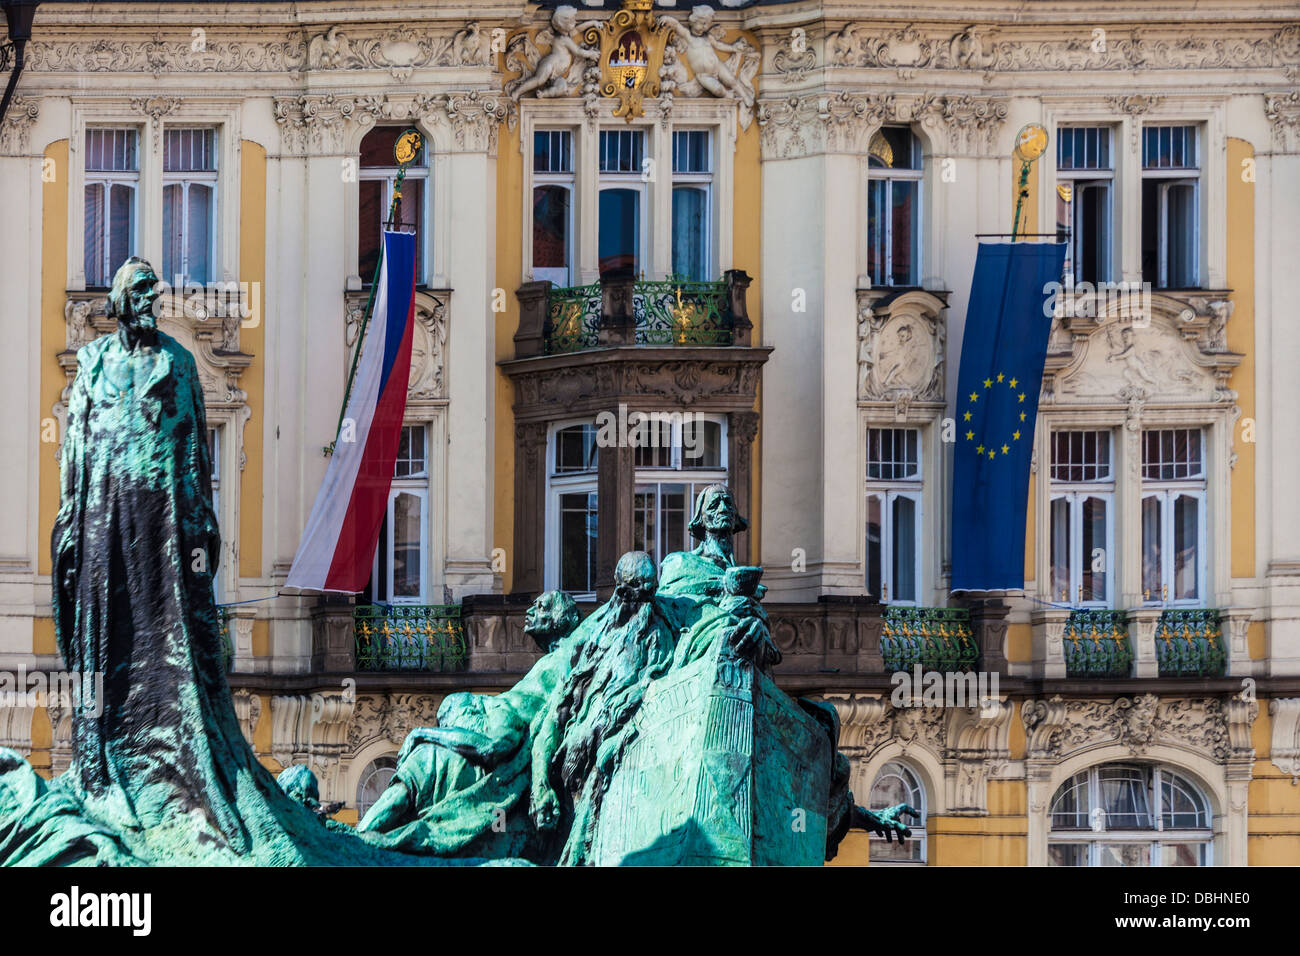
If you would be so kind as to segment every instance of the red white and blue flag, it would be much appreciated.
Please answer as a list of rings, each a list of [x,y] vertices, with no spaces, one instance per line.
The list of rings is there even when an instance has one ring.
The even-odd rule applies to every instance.
[[[364,589],[369,578],[391,485],[407,397],[414,322],[415,235],[385,231],[382,263],[363,351],[334,450],[285,585],[302,590],[356,593]]]

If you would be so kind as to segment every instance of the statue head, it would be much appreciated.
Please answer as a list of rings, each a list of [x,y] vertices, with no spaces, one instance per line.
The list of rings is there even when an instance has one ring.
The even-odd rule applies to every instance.
[[[276,780],[281,789],[289,796],[313,811],[320,806],[318,781],[311,769],[305,764],[293,764],[286,768],[277,776]]]
[[[695,539],[704,539],[708,533],[727,536],[744,531],[748,528],[748,521],[738,514],[731,492],[725,484],[715,483],[707,486],[699,493],[688,529]]]
[[[706,5],[696,5],[692,9],[688,19],[693,33],[697,36],[702,36],[707,32],[712,24],[714,14],[712,8]]]
[[[149,262],[133,255],[125,261],[115,274],[107,299],[107,314],[118,319],[119,325],[131,330],[154,331],[157,327],[155,305],[160,293],[158,278]]]
[[[580,615],[573,598],[563,591],[551,590],[543,593],[531,604],[525,613],[524,632],[533,638],[544,651],[549,651],[556,643],[569,635],[579,623]]]
[[[653,559],[644,551],[631,551],[624,554],[617,563],[614,574],[614,593],[611,600],[615,608],[615,620],[620,623],[651,600],[658,588],[657,572]]]
[[[559,33],[566,36],[571,34],[576,28],[577,22],[577,9],[569,4],[557,6],[552,17],[552,24]]]

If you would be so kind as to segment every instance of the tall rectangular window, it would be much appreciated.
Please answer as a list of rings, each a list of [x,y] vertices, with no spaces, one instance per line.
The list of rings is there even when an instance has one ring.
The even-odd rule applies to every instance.
[[[1146,429],[1142,436],[1142,578],[1143,598],[1146,603],[1195,606],[1204,603],[1205,569],[1206,488],[1204,430],[1195,428]]]
[[[1114,497],[1115,477],[1112,469],[1111,432],[1102,430],[1054,431],[1051,436],[1050,499],[1050,576],[1053,601],[1077,606],[1108,606],[1111,600]]]
[[[599,160],[600,182],[598,217],[598,262],[601,275],[638,275],[642,270],[645,192],[644,172],[646,159],[644,130],[636,129],[600,130],[599,137]]]
[[[1142,278],[1158,288],[1180,289],[1198,287],[1200,282],[1199,265],[1200,236],[1198,127],[1189,126],[1145,126],[1142,131]]]
[[[596,581],[598,509],[597,482],[598,450],[595,424],[581,423],[556,429],[552,437],[548,482],[551,517],[547,529],[547,551],[546,588],[557,588],[578,596],[594,597]]]
[[[701,130],[673,131],[672,253],[673,273],[687,279],[704,281],[714,277],[710,274],[713,161],[709,131]]]
[[[401,126],[379,126],[367,133],[360,144],[358,240],[359,255],[358,268],[362,281],[368,283],[374,279],[382,242],[383,223],[387,220],[394,196],[398,171],[394,150],[397,141],[406,128]],[[403,226],[414,227],[416,238],[416,274],[418,283],[426,282],[427,272],[425,258],[429,240],[426,227],[430,219],[428,211],[429,161],[424,139],[417,154],[407,167],[401,190],[401,206],[398,221]]]
[[[134,128],[97,128],[87,130],[85,142],[84,231],[84,268],[87,287],[107,288],[115,271],[136,250],[137,211],[139,179],[138,135]]]
[[[163,278],[175,287],[182,288],[188,283],[206,283],[212,279],[212,262],[215,245],[215,222],[217,178],[217,143],[215,130],[203,128],[169,128],[164,129],[163,151]]]
[[[884,126],[874,135],[869,148],[868,213],[868,270],[873,285],[915,286],[920,284],[920,254],[922,155],[920,142],[908,127]]]
[[[391,603],[425,604],[429,562],[428,509],[429,504],[428,481],[429,476],[427,426],[422,423],[402,426],[387,508],[380,532],[380,538],[370,585],[371,599]]]
[[[1102,126],[1060,128],[1057,137],[1057,233],[1063,239],[1068,237],[1065,271],[1070,283],[1096,283],[1111,280],[1114,165],[1111,128]]]
[[[867,428],[866,498],[867,521],[866,538],[866,591],[886,604],[915,604],[920,600],[922,475],[921,464],[920,431],[914,428]]]
[[[652,423],[647,430],[647,443],[635,449],[636,482],[634,491],[633,540],[635,549],[646,551],[658,564],[669,553],[688,550],[694,546],[687,528],[696,497],[708,484],[727,481],[725,456],[725,428],[721,420],[690,418],[681,422],[663,421]]]
[[[572,132],[568,130],[538,130],[534,133],[533,154],[533,278],[538,281],[547,280],[561,286],[571,286],[574,177]]]

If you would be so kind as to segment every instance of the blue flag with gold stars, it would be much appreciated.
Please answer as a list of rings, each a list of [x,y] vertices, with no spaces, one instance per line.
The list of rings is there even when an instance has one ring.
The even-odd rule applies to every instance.
[[[1015,242],[979,244],[964,332],[956,400],[956,435],[952,523],[952,590],[999,590],[1024,588],[1024,560],[1027,496],[1037,406],[1050,330],[1052,283],[1060,283],[1066,246],[1060,243]]]

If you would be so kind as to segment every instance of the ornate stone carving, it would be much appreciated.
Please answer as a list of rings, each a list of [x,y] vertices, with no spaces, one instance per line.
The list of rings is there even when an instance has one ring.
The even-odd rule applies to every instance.
[[[677,96],[695,97],[707,95],[720,98],[735,97],[739,102],[739,117],[742,128],[747,130],[752,120],[755,97],[754,79],[759,68],[761,57],[759,51],[742,35],[729,42],[724,39],[726,31],[723,25],[713,25],[714,11],[708,7],[700,5],[693,8],[686,26],[672,16],[664,15],[658,19],[659,26],[667,28],[671,37],[665,52],[664,63],[659,72],[662,95],[667,99]]]
[[[306,70],[387,70],[399,83],[408,80],[416,69],[440,66],[486,66],[489,62],[489,43],[478,21],[471,21],[453,34],[433,34],[406,26],[397,26],[378,36],[360,36],[353,40],[351,28],[346,34],[337,24],[309,39],[307,46]]]
[[[1063,701],[1059,695],[1049,700],[1026,700],[1021,709],[1027,740],[1027,756],[1032,759],[1055,760],[1101,744],[1119,743],[1135,756],[1146,753],[1154,744],[1167,744],[1198,752],[1219,763],[1251,758],[1250,728],[1259,710],[1254,702],[1213,698],[1160,700],[1154,693],[1114,699]]]
[[[1271,716],[1272,730],[1270,745],[1270,760],[1283,773],[1291,776],[1293,785],[1300,785],[1300,698],[1276,698],[1269,702],[1269,712]]]
[[[246,689],[242,688],[233,692],[234,708],[244,737],[251,747],[253,744],[254,734],[261,717],[263,706],[260,696]]]
[[[11,154],[20,154],[28,150],[30,129],[39,115],[39,105],[36,100],[16,95],[12,100],[0,128],[0,153]]]
[[[421,694],[394,694],[381,696],[365,695],[358,697],[347,728],[346,747],[349,754],[355,754],[363,746],[377,739],[385,739],[395,747],[400,746],[409,731],[417,726],[434,726],[441,697]]]
[[[504,83],[504,93],[515,101],[530,93],[540,98],[548,98],[566,96],[579,91],[583,84],[583,73],[598,62],[600,51],[591,45],[598,42],[602,23],[596,19],[578,23],[576,7],[561,4],[552,13],[549,25],[536,30],[517,33],[508,40],[505,61],[506,72],[518,74]]]
[[[412,344],[411,367],[408,388],[408,401],[438,401],[448,398],[445,384],[446,348],[448,334],[447,305],[450,295],[447,291],[417,292],[415,296],[415,326]],[[350,292],[345,295],[345,341],[350,362],[369,294],[362,292]]]
[[[950,785],[949,812],[960,815],[987,813],[987,781],[1004,770],[1009,760],[1009,732],[1014,705],[1009,702],[997,700],[984,707],[949,708],[946,735],[945,769]]]
[[[297,154],[336,151],[342,148],[344,132],[356,109],[353,98],[327,93],[275,99],[273,106],[275,120],[281,131],[282,142],[289,152]]]
[[[1292,90],[1286,93],[1273,93],[1264,95],[1264,111],[1271,125],[1274,148],[1288,152],[1300,151],[1300,90]]]
[[[801,27],[786,34],[773,56],[773,68],[782,78],[785,83],[792,83],[801,80],[817,66],[817,56],[813,47],[813,39]]]
[[[913,402],[943,402],[946,325],[942,317],[945,301],[931,293],[917,290],[894,295],[880,290],[860,290],[858,294],[859,401],[893,403],[902,415]]]

